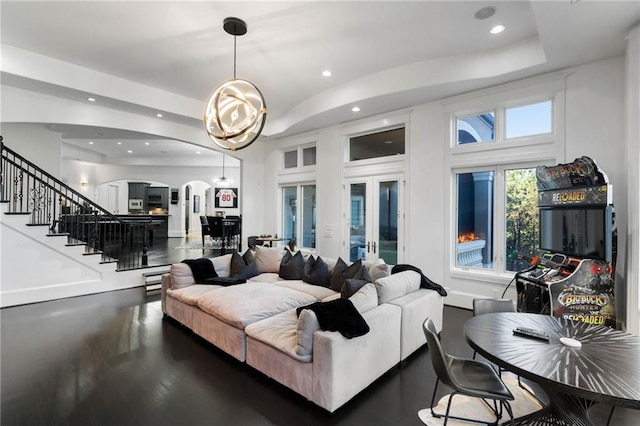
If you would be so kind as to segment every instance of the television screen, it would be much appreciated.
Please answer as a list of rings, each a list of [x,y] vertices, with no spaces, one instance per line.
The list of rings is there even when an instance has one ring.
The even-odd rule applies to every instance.
[[[601,259],[611,262],[611,232],[612,228],[611,211],[609,207],[596,207],[592,208],[564,208],[540,209],[540,250],[565,254],[569,256]]]

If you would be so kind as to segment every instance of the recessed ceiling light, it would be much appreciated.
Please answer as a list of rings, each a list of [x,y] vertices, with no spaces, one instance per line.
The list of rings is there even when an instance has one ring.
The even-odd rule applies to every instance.
[[[126,151],[129,153],[133,153],[133,151],[131,150]]]
[[[200,151],[196,151],[196,155],[197,153],[198,155],[202,153]]]
[[[89,144],[93,145],[95,143],[93,141],[89,141]]]
[[[155,115],[159,118],[162,118],[163,116],[163,114],[159,113],[158,113]]]
[[[505,25],[499,24],[490,29],[490,33],[493,34],[498,34],[502,32],[506,29]]]
[[[96,99],[92,97],[88,97],[87,100],[90,102],[95,102],[96,100]]]
[[[149,142],[145,142],[145,145],[149,146],[147,145],[151,144]]]
[[[322,76],[327,77],[328,77],[332,76],[332,72],[329,70],[325,70],[322,72]]]
[[[117,142],[118,145],[122,145],[122,142]]]
[[[495,14],[495,8],[490,6],[482,8],[475,13],[475,18],[480,20],[489,18]]]
[[[353,112],[359,112],[360,110],[361,109],[357,106],[355,106],[350,110]]]

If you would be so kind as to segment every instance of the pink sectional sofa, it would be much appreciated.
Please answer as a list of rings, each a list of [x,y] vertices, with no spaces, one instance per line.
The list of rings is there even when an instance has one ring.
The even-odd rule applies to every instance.
[[[442,328],[443,298],[435,291],[420,288],[420,273],[408,271],[377,278],[374,282],[365,285],[349,298],[369,327],[369,332],[361,336],[348,339],[338,332],[321,330],[315,312],[306,309],[297,314],[296,308],[319,302],[326,302],[340,297],[340,293],[325,287],[309,284],[301,280],[282,280],[278,275],[278,262],[283,248],[259,248],[255,260],[261,260],[261,273],[244,284],[226,286],[196,284],[189,266],[183,263],[171,265],[170,272],[162,276],[162,308],[165,315],[173,318],[222,350],[303,396],[324,409],[333,412],[425,343],[421,325],[425,318],[432,317],[438,329]],[[231,254],[210,259],[218,275],[222,277],[229,276]],[[336,261],[323,258],[331,268]],[[365,263],[365,267],[372,268],[376,265]]]

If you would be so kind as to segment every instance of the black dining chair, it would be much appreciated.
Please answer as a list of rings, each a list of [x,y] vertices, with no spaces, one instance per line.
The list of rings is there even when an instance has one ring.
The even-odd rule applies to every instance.
[[[257,245],[264,245],[264,242],[262,241],[258,241],[259,236],[249,236],[247,240],[247,243],[249,248],[253,248]]]
[[[214,241],[220,240],[223,254],[226,253],[226,237],[224,222],[224,218],[217,216],[206,216],[209,227],[209,234]]]
[[[427,342],[431,361],[437,377],[430,408],[432,416],[436,418],[444,418],[443,426],[446,426],[449,419],[454,419],[492,425],[497,425],[502,416],[503,406],[507,412],[511,420],[513,420],[513,413],[509,402],[514,400],[513,395],[489,363],[477,360],[461,358],[449,355],[442,349],[435,325],[431,319],[427,318],[423,324],[423,329]],[[464,395],[470,397],[482,399],[492,411],[496,418],[496,422],[488,423],[475,419],[459,417],[450,415],[451,403],[454,395]],[[449,396],[445,415],[435,413],[433,410],[439,381],[454,390]],[[489,404],[486,400],[492,400],[494,404]]]
[[[506,312],[516,312],[516,307],[514,303],[511,299],[480,298],[473,300],[473,315],[475,316],[489,313]],[[473,354],[473,360],[476,356],[476,350]]]

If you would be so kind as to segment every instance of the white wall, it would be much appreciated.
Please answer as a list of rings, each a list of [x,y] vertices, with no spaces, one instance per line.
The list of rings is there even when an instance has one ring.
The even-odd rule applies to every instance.
[[[421,268],[430,278],[450,288],[450,296],[444,302],[470,308],[472,299],[479,296],[490,297],[501,294],[509,279],[493,279],[487,276],[484,280],[462,279],[454,277],[442,266],[448,264],[444,248],[447,235],[445,226],[453,207],[446,204],[450,183],[445,158],[448,153],[444,107],[447,99],[411,108],[407,135],[406,200],[406,262]],[[607,173],[614,186],[614,198],[620,221],[619,250],[624,250],[626,227],[626,193],[615,189],[625,186],[625,169],[619,165],[624,163],[625,140],[624,129],[624,58],[615,58],[571,69],[566,80],[565,148],[564,160],[569,161],[584,155],[592,157]],[[385,117],[393,117],[398,112],[391,112],[380,117],[374,117],[275,141],[266,145],[265,199],[278,201],[278,186],[273,172],[278,170],[281,149],[310,141],[316,141],[317,165],[318,251],[323,256],[336,257],[342,254],[342,237],[339,232],[332,238],[325,238],[322,233],[326,226],[332,226],[335,231],[341,229],[343,207],[342,199],[345,129],[366,121],[383,123]],[[279,220],[279,207],[276,202],[264,215],[271,220]],[[487,91],[499,93],[503,88],[497,87]],[[508,86],[519,88],[516,82]]]
[[[3,137],[3,143],[9,148],[55,177],[61,177],[61,134],[49,131],[44,125],[16,124],[3,122],[0,126],[0,133]],[[7,110],[7,106],[3,106],[3,114]]]

